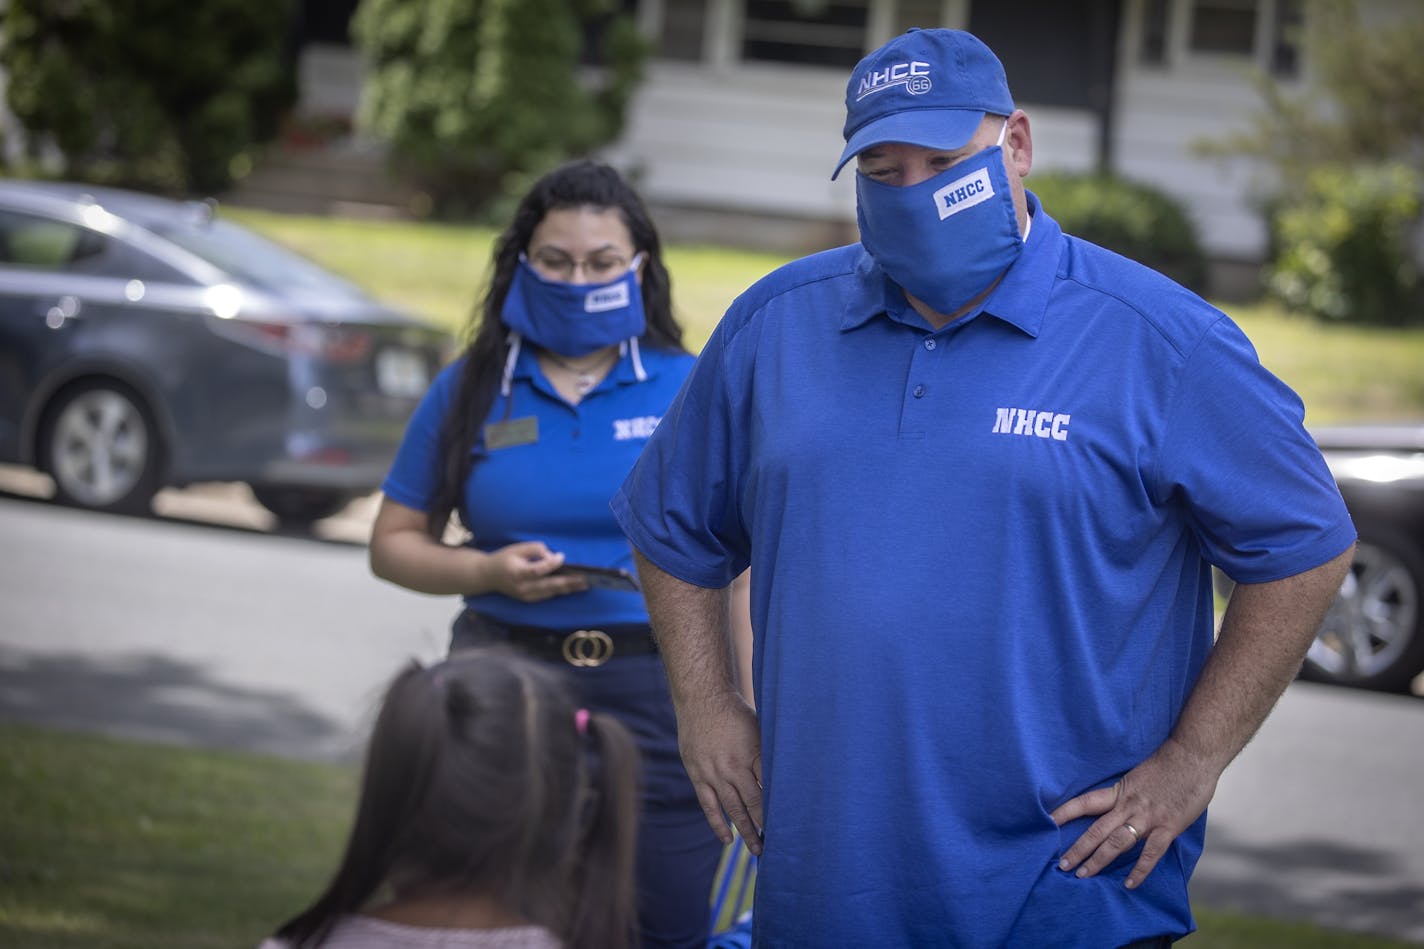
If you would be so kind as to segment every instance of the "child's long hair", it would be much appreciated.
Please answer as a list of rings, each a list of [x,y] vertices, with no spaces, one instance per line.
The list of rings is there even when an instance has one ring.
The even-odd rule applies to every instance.
[[[412,662],[391,683],[370,740],[357,815],[343,859],[326,891],[308,908],[283,925],[276,934],[299,949],[319,946],[341,916],[369,908],[376,898],[429,893],[488,895],[512,913],[553,930],[572,948],[605,949],[628,946],[634,937],[633,868],[638,758],[634,741],[622,723],[604,714],[581,715],[557,673],[504,647],[466,649],[427,669]]]

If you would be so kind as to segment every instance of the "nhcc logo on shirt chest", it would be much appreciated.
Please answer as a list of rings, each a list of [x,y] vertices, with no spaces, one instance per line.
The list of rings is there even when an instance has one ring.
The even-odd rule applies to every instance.
[[[625,419],[618,419],[613,421],[615,441],[623,441],[649,438],[653,433],[660,420],[659,416],[644,416]]]
[[[1025,436],[1062,441],[1068,440],[1068,430],[1071,419],[1070,414],[1058,413],[1048,410],[1039,410],[1010,407],[1001,407],[996,409],[996,415],[992,433],[999,434]]]

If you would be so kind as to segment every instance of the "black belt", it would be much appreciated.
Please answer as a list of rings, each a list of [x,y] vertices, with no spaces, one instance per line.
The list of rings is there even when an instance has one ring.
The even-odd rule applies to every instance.
[[[505,624],[468,609],[457,617],[453,629],[451,649],[490,643],[507,643],[540,658],[562,661],[576,667],[599,667],[615,657],[656,653],[657,647],[648,624],[612,624],[586,628],[566,629]]]

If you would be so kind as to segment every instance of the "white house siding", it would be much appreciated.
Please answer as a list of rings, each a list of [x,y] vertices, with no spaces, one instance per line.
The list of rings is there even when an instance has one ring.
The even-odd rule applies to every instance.
[[[1197,224],[1203,244],[1214,257],[1242,260],[1259,260],[1266,250],[1267,230],[1256,208],[1253,194],[1266,172],[1241,159],[1210,158],[1197,153],[1194,143],[1247,128],[1252,113],[1259,108],[1259,97],[1246,74],[1238,68],[1223,65],[1214,69],[1192,65],[1166,70],[1148,70],[1131,64],[1122,66],[1118,80],[1113,150],[1115,170],[1123,177],[1155,185],[1181,202]]]
[[[831,219],[854,217],[854,190],[848,175],[833,183],[829,178],[842,142],[844,77],[833,71],[757,64],[726,69],[672,62],[653,62],[632,103],[623,137],[606,153],[609,160],[633,172],[646,199],[653,203]]]
[[[854,176],[850,167],[833,183],[829,177],[843,146],[845,72],[758,63],[726,68],[663,61],[651,63],[646,80],[633,100],[623,137],[605,152],[606,159],[629,172],[650,205],[679,211],[659,215],[673,236],[697,232],[699,212],[724,217],[735,214],[824,222],[828,228],[744,228],[741,235],[758,234],[759,242],[796,251],[815,248],[790,246],[808,239],[822,242],[854,239],[855,205]],[[1031,115],[1037,168],[1082,171],[1092,168],[1096,139],[1095,119],[1083,112],[1024,105]]]
[[[311,117],[338,117],[354,119],[359,111],[360,98],[365,77],[365,67],[359,55],[350,46],[327,43],[310,43],[303,47],[298,62],[298,79],[299,99],[296,109],[300,114]]]

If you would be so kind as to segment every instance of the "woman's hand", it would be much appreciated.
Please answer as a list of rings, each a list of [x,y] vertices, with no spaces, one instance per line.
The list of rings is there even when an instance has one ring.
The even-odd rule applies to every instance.
[[[564,554],[552,552],[542,541],[516,543],[488,553],[470,547],[447,545],[427,534],[425,513],[383,497],[373,527],[369,552],[373,574],[417,592],[439,595],[475,595],[497,592],[528,603],[588,590],[586,580],[575,574],[553,575],[564,562]]]
[[[588,590],[586,579],[576,574],[554,574],[565,561],[564,554],[550,551],[544,543],[539,541],[527,541],[509,545],[488,553],[482,567],[483,585],[488,592],[497,592],[521,601],[531,603]]]

